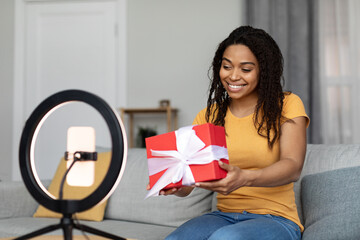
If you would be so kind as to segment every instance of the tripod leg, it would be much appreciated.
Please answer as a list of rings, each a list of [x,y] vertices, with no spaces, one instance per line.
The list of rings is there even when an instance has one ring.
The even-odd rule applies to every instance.
[[[64,235],[64,240],[72,240],[72,230],[73,230],[71,225],[65,225],[67,226],[62,226]]]
[[[55,225],[51,225],[35,231],[25,235],[16,238],[13,240],[24,240],[32,238],[37,236],[42,235],[55,230],[61,228],[61,224],[57,224]]]
[[[74,226],[74,228],[85,231],[86,232],[94,234],[100,236],[110,239],[117,240],[125,240],[127,239],[108,233],[94,228],[84,225],[75,223]]]
[[[63,230],[64,236],[64,240],[72,240],[72,233],[74,225],[74,223],[70,214],[70,217],[66,215],[64,215],[62,219],[60,224]]]

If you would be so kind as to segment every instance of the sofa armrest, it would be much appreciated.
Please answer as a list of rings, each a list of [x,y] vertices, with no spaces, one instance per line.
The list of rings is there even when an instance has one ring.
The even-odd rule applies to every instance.
[[[0,219],[16,217],[32,216],[38,206],[38,204],[33,198],[27,190],[23,182],[7,181],[9,182],[0,182]]]

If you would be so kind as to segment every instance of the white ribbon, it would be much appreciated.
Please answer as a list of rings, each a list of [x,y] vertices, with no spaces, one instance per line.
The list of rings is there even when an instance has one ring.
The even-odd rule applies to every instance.
[[[227,148],[219,146],[213,145],[205,147],[205,143],[198,137],[192,127],[194,126],[189,126],[178,129],[175,133],[177,150],[161,151],[151,150],[153,156],[162,158],[148,158],[149,175],[152,175],[167,169],[152,188],[148,192],[146,198],[159,195],[159,191],[169,184],[179,182],[182,178],[182,185],[191,185],[195,183],[194,177],[189,166],[191,163],[192,165],[199,164],[208,164],[215,160],[228,159],[228,155]]]

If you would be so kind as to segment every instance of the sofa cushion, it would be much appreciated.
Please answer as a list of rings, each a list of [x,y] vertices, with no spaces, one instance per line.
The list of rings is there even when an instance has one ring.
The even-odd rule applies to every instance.
[[[145,200],[146,192],[146,186],[148,183],[148,171],[146,153],[146,149],[129,149],[128,157],[125,171],[119,185],[109,200],[105,215],[106,219],[114,219],[128,221],[148,223],[166,226],[176,227],[189,219],[198,216],[211,210],[212,193],[206,190],[200,189],[196,189],[188,196],[183,198],[174,196],[165,196],[151,197]]]
[[[360,144],[336,144],[332,145],[320,144],[308,144],[307,147],[306,156],[302,172],[299,180],[294,185],[294,189],[299,216],[303,224],[302,211],[302,205],[300,196],[301,188],[301,180],[304,176],[337,169],[358,166],[360,165]]]
[[[308,175],[303,178],[301,188],[301,198],[303,206],[303,213],[305,229],[303,235],[303,239],[316,239],[318,240],[325,239],[329,240],[334,239],[360,239],[360,189],[360,167],[353,167],[334,170],[316,174]]]
[[[26,188],[23,182],[5,181],[7,182],[0,182],[0,219],[8,218],[21,217],[25,217],[25,216],[29,217],[33,215],[38,205],[39,204],[35,201]]]

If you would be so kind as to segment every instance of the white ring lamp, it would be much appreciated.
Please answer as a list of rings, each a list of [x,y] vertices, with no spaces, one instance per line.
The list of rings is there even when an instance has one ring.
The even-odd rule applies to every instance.
[[[31,238],[60,228],[64,229],[64,239],[68,240],[72,239],[72,229],[76,228],[98,235],[112,239],[125,239],[84,225],[74,223],[72,219],[72,214],[87,210],[105,200],[110,196],[117,186],[120,181],[125,168],[127,156],[127,142],[125,129],[118,115],[104,100],[97,96],[88,92],[80,90],[66,90],[55,94],[44,100],[32,113],[26,122],[21,138],[19,152],[19,161],[21,173],[25,185],[30,193],[37,202],[46,208],[59,213],[63,214],[60,224],[50,226],[17,238],[18,240]],[[96,109],[103,117],[110,131],[112,146],[112,155],[110,164],[107,173],[97,189],[85,198],[77,200],[61,200],[57,199],[51,194],[47,190],[40,181],[36,171],[34,157],[34,152],[37,135],[42,125],[48,116],[59,107],[63,105],[75,101],[84,102]]]

